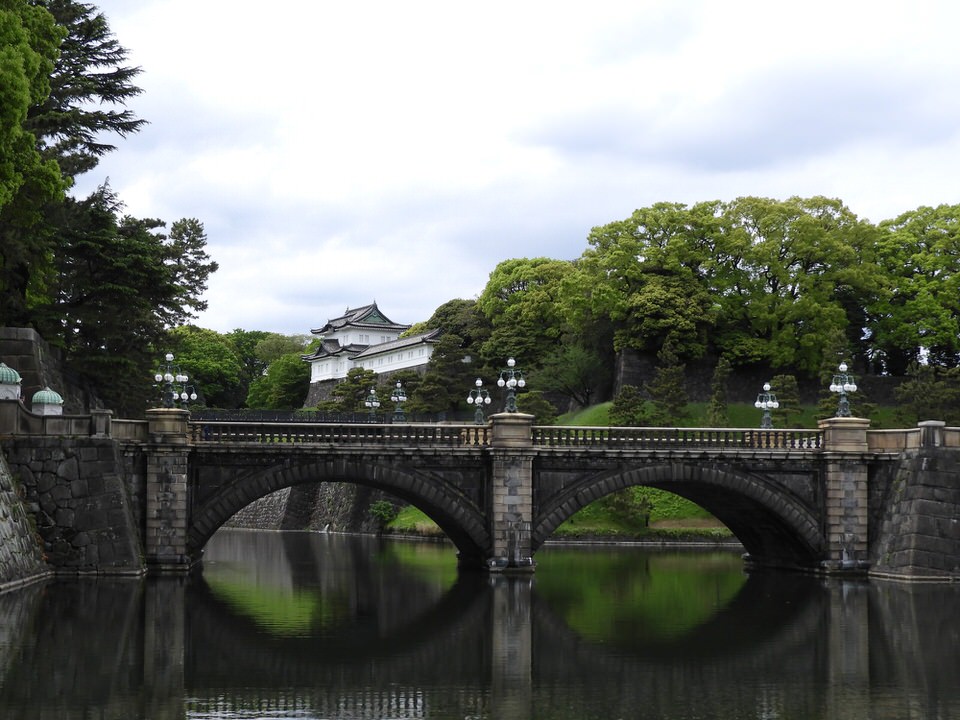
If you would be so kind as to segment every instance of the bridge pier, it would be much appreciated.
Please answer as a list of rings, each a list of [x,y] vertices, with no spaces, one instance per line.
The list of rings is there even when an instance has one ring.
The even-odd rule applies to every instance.
[[[820,565],[826,572],[865,572],[868,568],[868,465],[864,457],[868,450],[867,433],[870,423],[868,419],[848,417],[834,417],[819,421],[819,426],[824,434],[825,524],[826,556]]]
[[[144,540],[145,560],[149,570],[164,572],[187,572],[192,563],[187,551],[189,497],[188,490],[188,460],[190,447],[188,443],[189,411],[171,408],[147,409],[148,430],[150,449],[147,458],[146,489],[146,523]]]
[[[520,413],[502,413],[491,416],[493,427],[491,442],[492,468],[491,508],[490,519],[493,544],[492,555],[488,560],[488,568],[492,571],[533,571],[534,567],[531,536],[533,512],[533,456],[532,425],[534,416]]]

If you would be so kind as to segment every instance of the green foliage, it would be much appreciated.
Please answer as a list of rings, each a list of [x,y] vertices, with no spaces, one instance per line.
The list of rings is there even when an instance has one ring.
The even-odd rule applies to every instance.
[[[48,204],[62,198],[66,184],[55,161],[43,158],[26,124],[29,108],[43,102],[49,93],[49,78],[62,36],[51,15],[42,7],[24,2],[0,2],[0,325],[30,325],[29,299],[30,293],[46,293],[46,280],[49,272],[54,234],[44,223],[44,211]]]
[[[779,407],[772,411],[775,427],[782,428],[789,428],[798,427],[797,423],[803,411],[800,403],[799,390],[796,378],[790,374],[781,374],[773,377],[770,382],[772,391],[776,396]]]
[[[582,407],[589,406],[598,388],[607,385],[610,372],[601,355],[596,351],[578,342],[574,341],[561,343],[541,359],[540,368],[530,373],[530,385],[544,391],[552,391],[568,397]]]
[[[624,385],[613,401],[608,412],[609,423],[613,426],[636,427],[650,425],[652,414],[649,404],[636,386],[630,385]]]
[[[710,202],[687,208],[684,204],[660,203],[635,211],[629,219],[593,229],[587,239],[590,246],[577,264],[585,294],[578,297],[578,306],[589,309],[593,316],[609,316],[614,322],[613,339],[616,349],[630,347],[645,351],[660,347],[669,333],[674,333],[683,355],[698,356],[704,352],[706,332],[716,321],[716,306],[710,292],[708,269],[723,238],[723,224],[719,203]]]
[[[103,187],[84,200],[65,199],[57,216],[57,245],[50,284],[53,293],[33,310],[34,325],[48,341],[63,348],[72,367],[98,389],[106,404],[120,413],[129,416],[139,413],[153,394],[150,379],[159,356],[166,344],[168,329],[189,319],[194,311],[203,307],[198,299],[205,289],[207,275],[217,267],[206,259],[203,236],[192,237],[189,250],[182,243],[163,234],[163,222],[119,216],[121,205],[110,189]]]
[[[0,209],[11,202],[28,176],[38,173],[60,175],[55,165],[45,164],[35,146],[34,136],[24,127],[29,108],[44,101],[50,91],[49,81],[61,36],[52,16],[44,8],[24,2],[6,2],[0,5]]]
[[[25,127],[35,135],[44,157],[55,160],[65,176],[72,178],[95,167],[103,155],[116,148],[104,139],[111,133],[124,137],[139,131],[145,123],[123,104],[143,91],[132,83],[142,70],[125,64],[129,53],[121,46],[111,31],[106,17],[93,5],[73,0],[44,0],[39,3],[50,12],[64,35],[55,64],[49,74],[50,93],[31,106]]]
[[[282,356],[293,354],[304,354],[310,340],[309,336],[301,335],[284,335],[277,333],[265,333],[261,339],[257,342],[254,348],[254,356],[262,363],[268,366]]]
[[[396,518],[399,512],[398,508],[391,502],[385,499],[381,499],[371,503],[368,510],[371,516],[377,521],[379,530],[381,533],[390,522]]]
[[[199,403],[210,407],[227,408],[239,407],[247,393],[239,394],[242,365],[229,338],[214,331],[193,326],[179,326],[170,332],[170,349],[175,356],[176,361],[188,376],[199,397]]]
[[[256,355],[256,348],[260,341],[273,334],[265,331],[248,331],[240,329],[236,329],[225,335],[240,364],[240,369],[237,393],[241,400],[237,405],[232,405],[227,407],[240,407],[246,398],[249,391],[250,384],[265,373],[269,363],[263,361]]]
[[[633,488],[626,488],[617,492],[612,493],[596,501],[600,507],[614,517],[625,523],[641,527],[648,527],[653,506],[648,496],[635,492]]]
[[[898,404],[898,414],[903,421],[914,423],[926,420],[943,420],[949,425],[960,425],[960,368],[948,368],[926,364],[912,363],[908,370],[908,379],[896,389],[895,394]]]
[[[578,410],[574,412],[561,415],[558,419],[558,424],[568,426],[606,427],[614,424],[610,421],[609,414],[613,403],[609,401]]]
[[[694,518],[711,518],[710,513],[694,503],[681,496],[656,488],[639,486],[630,489],[638,497],[636,502],[645,502],[649,507],[650,522],[657,522],[667,520],[682,520]]]
[[[497,265],[477,302],[477,308],[492,326],[492,332],[481,348],[481,357],[496,364],[502,363],[509,357],[515,357],[531,366],[536,365],[552,350],[563,332],[563,311],[561,285],[564,277],[572,271],[572,263],[546,258],[505,260]]]
[[[960,205],[941,205],[935,208],[923,206],[880,224],[879,261],[891,286],[895,291],[884,296],[871,316],[875,345],[890,372],[904,374],[911,362],[919,361],[924,350],[934,364],[950,367],[960,365]]]
[[[354,412],[366,410],[364,404],[370,393],[371,388],[377,388],[377,374],[372,370],[361,368],[351,368],[344,380],[337,384],[333,391],[333,397],[336,403],[337,410],[341,412]],[[306,363],[300,362],[306,367]]]
[[[256,379],[251,383],[247,397],[247,407],[258,409],[295,410],[303,407],[309,389],[310,373],[309,365],[302,360],[299,352],[281,356],[272,362],[267,369],[266,374]]]
[[[685,366],[679,361],[677,334],[669,333],[658,355],[658,363],[652,381],[646,386],[655,409],[652,419],[654,423],[659,425],[676,424],[685,414],[687,404],[689,400],[685,377]]]
[[[483,370],[474,363],[467,363],[463,361],[469,354],[462,338],[458,335],[451,333],[444,333],[435,345],[433,354],[421,382],[414,389],[408,389],[407,396],[409,400],[407,408],[411,413],[438,413],[455,412],[465,406],[465,399],[469,391],[473,388],[477,373]]]
[[[706,424],[711,427],[722,427],[729,426],[729,415],[727,409],[728,382],[732,369],[727,355],[722,355],[719,359],[714,371],[711,384],[711,395],[707,412]]]
[[[539,391],[532,391],[521,394],[517,398],[517,403],[519,412],[530,414],[535,417],[534,423],[538,425],[552,425],[556,423],[558,415],[557,410],[552,403],[545,398],[543,393]]]

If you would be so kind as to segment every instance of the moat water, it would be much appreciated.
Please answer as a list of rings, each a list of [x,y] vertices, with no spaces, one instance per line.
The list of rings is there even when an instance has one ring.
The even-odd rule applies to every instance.
[[[960,586],[829,580],[788,574],[745,574],[737,552],[652,551],[634,547],[548,547],[540,551],[534,576],[510,577],[457,572],[452,545],[316,534],[220,531],[207,547],[202,571],[189,577],[57,581],[0,594],[0,717],[45,720],[177,719],[303,719],[613,720],[618,718],[723,719],[960,719]]]

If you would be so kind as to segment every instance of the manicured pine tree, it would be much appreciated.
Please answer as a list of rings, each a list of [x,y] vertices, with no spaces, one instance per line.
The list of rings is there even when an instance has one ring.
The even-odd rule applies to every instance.
[[[730,425],[727,400],[728,384],[732,369],[729,359],[726,355],[721,355],[714,370],[711,386],[711,395],[707,410],[707,424],[711,427],[726,427]]]

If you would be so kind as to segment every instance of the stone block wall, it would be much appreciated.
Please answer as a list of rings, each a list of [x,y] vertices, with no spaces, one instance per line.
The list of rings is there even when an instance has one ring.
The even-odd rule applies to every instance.
[[[872,549],[872,569],[874,573],[898,576],[960,578],[960,449],[936,447],[908,451],[904,453],[884,503],[877,540]]]
[[[51,573],[50,569],[44,560],[40,538],[36,530],[33,519],[28,514],[21,497],[22,489],[10,471],[4,455],[0,452],[0,590],[35,580]]]
[[[369,512],[370,504],[382,498],[400,504],[399,500],[387,494],[366,487],[344,482],[317,482],[298,485],[276,491],[252,503],[234,515],[225,526],[236,528],[271,530],[301,530],[366,533],[375,533],[378,529],[378,522]]]
[[[77,378],[64,369],[60,351],[50,347],[33,328],[0,327],[0,359],[22,376],[21,394],[28,408],[34,393],[48,386],[64,398],[64,414],[85,414],[93,407],[100,407],[102,403],[83,387]]]
[[[127,472],[117,444],[108,439],[86,438],[71,439],[38,437],[22,437],[2,441],[11,473],[23,487],[26,509],[34,516],[47,561],[58,573],[141,574],[144,568],[143,551],[137,519],[137,505],[132,501]]]

